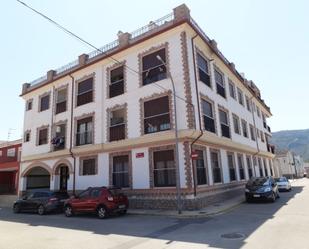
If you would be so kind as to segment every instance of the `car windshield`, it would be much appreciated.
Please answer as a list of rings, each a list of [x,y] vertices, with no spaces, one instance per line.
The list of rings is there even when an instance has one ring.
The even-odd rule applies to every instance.
[[[268,178],[255,178],[251,179],[248,183],[248,185],[257,186],[267,186],[268,184]]]
[[[60,199],[68,199],[69,197],[69,195],[65,192],[54,192],[52,195]]]
[[[287,182],[287,179],[284,177],[279,177],[281,178],[276,178],[275,181],[278,182]]]

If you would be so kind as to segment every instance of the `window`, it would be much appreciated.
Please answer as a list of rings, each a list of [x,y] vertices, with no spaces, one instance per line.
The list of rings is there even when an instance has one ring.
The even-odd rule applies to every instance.
[[[244,97],[246,98],[246,101],[247,109],[250,113],[252,108],[251,107],[251,102],[248,96]]]
[[[47,144],[48,142],[48,128],[42,128],[44,129],[39,129],[38,135],[39,135],[38,141],[38,145],[40,145]]]
[[[67,105],[67,90],[66,88],[64,89],[57,90],[56,95],[56,111],[55,109],[56,114],[61,113],[66,111]]]
[[[207,86],[211,87],[210,75],[209,71],[210,73],[208,62],[209,61],[205,60],[198,52],[197,57],[198,69],[199,79],[199,80],[206,84]]]
[[[11,149],[7,149],[7,157],[15,157],[16,153],[16,149],[14,148],[9,148]]]
[[[167,72],[165,64],[166,62],[166,53],[165,48],[164,48],[148,55],[145,55],[142,59],[142,75],[143,85],[151,84],[152,83],[161,80],[165,79],[167,76]],[[159,57],[162,59],[164,63],[157,58]]]
[[[226,96],[225,92],[224,77],[222,73],[215,69],[214,71],[215,73],[215,79],[217,91],[218,94],[225,98]]]
[[[265,134],[261,131],[260,130],[260,135],[262,143],[263,142],[265,142],[264,135]]]
[[[102,190],[98,188],[95,188],[91,190],[90,195],[91,198],[98,198],[101,194]]]
[[[111,112],[110,115],[110,128],[109,141],[115,141],[123,139],[125,139],[126,134],[125,133],[125,109],[123,108],[124,109],[119,109]]]
[[[221,127],[221,135],[225,137],[230,138],[230,131],[229,126],[228,115],[225,111],[221,110],[219,110],[219,115]]]
[[[260,109],[257,105],[257,116],[260,117],[261,117]]]
[[[78,83],[77,98],[77,106],[80,106],[89,103],[93,101],[93,77],[92,77]]]
[[[124,93],[124,66],[120,66],[120,67],[114,69],[110,71],[110,78],[109,93],[109,97],[111,98],[120,95]]]
[[[269,176],[269,172],[268,172],[265,158],[263,158],[263,163],[265,172],[265,176]]]
[[[235,181],[236,179],[236,173],[235,169],[234,156],[232,153],[228,153],[227,155],[228,163],[229,171],[230,181]]]
[[[65,148],[65,142],[66,128],[66,124],[60,124],[55,126],[55,131],[54,135],[55,135],[51,141],[54,147],[54,150],[60,150]]]
[[[204,154],[202,150],[195,150],[195,154],[196,152],[198,156],[196,160],[196,167],[197,183],[198,185],[202,185],[207,184],[207,175],[206,166],[204,158]]]
[[[236,100],[236,95],[235,86],[233,82],[231,81],[229,81],[229,88],[230,96]]]
[[[247,122],[244,120],[242,120],[242,128],[243,136],[248,138],[248,133]]]
[[[145,102],[144,103],[144,133],[146,134],[169,130],[171,129],[170,119],[169,106],[169,98],[170,97],[167,96],[159,98]]]
[[[206,131],[209,131],[215,133],[215,121],[213,111],[213,107],[211,103],[205,100],[202,100],[202,107],[203,115],[204,127]]]
[[[263,166],[262,165],[261,158],[258,158],[259,172],[260,176],[264,176],[263,171],[263,167],[262,169]]]
[[[244,101],[243,92],[242,93],[241,89],[237,88],[238,98],[239,103],[242,105],[244,105]]]
[[[240,135],[241,134],[240,129],[240,122],[238,116],[237,117],[234,113],[233,115],[233,119],[234,131],[235,133]]]
[[[96,159],[94,158],[91,158],[87,159],[82,159],[82,175],[96,175]]]
[[[90,117],[88,118],[82,119],[77,121],[77,128],[76,141],[76,145],[78,146],[92,143],[93,129],[93,122],[92,117]]]
[[[263,125],[265,129],[267,128],[266,119],[265,115],[262,113]]]
[[[119,187],[122,188],[129,187],[129,169],[128,171],[129,165],[129,156],[127,155],[124,155],[120,156],[114,156],[113,159],[113,167],[112,176],[113,186]]]
[[[240,180],[244,180],[245,178],[244,166],[243,161],[243,156],[239,154],[237,156],[238,160],[239,174]]]
[[[250,125],[250,130],[251,140],[256,141],[255,132],[254,128],[250,123],[249,127]]]
[[[211,164],[213,176],[213,182],[216,183],[220,183],[222,181],[221,172],[220,164],[219,159],[219,153],[215,151],[211,151],[210,155],[211,157]]]
[[[31,133],[30,131],[26,131],[24,135],[24,142],[29,142],[30,141],[30,137]]]
[[[26,104],[26,111],[32,110],[33,100],[31,99],[27,101]]]
[[[50,96],[49,94],[41,97],[40,98],[40,110],[39,108],[40,112],[47,110],[48,109],[49,109]]]
[[[253,169],[251,161],[251,157],[249,156],[246,157],[247,163],[248,173],[250,179],[253,175]]]
[[[174,159],[174,151],[172,150],[168,150],[164,151],[158,151],[153,153],[154,163],[154,186],[157,187],[165,187],[176,186],[176,171]]]

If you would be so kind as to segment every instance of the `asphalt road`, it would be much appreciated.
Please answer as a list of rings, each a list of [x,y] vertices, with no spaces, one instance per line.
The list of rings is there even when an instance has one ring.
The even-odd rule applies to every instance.
[[[179,219],[157,216],[130,215],[119,217],[114,217],[104,220],[100,220],[95,217],[83,216],[67,218],[61,214],[40,216],[33,214],[13,214],[10,209],[0,209],[0,249],[92,249],[96,248],[105,249],[145,249],[178,248],[185,249],[208,248],[234,248],[295,249],[309,249],[309,179],[302,179],[295,182],[292,192],[281,193],[281,198],[275,203],[265,203],[243,204],[227,213],[212,217],[193,219]],[[233,238],[223,238],[222,235],[227,235]]]

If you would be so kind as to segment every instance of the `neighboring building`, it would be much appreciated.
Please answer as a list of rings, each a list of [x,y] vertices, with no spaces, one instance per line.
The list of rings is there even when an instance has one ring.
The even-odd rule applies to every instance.
[[[308,178],[309,176],[309,163],[307,162],[305,162],[304,165],[304,171],[305,169],[304,176],[305,174]]]
[[[18,186],[20,159],[21,147],[22,139],[14,141],[6,142],[2,142],[0,145],[0,194],[16,194],[18,190]]]
[[[274,164],[275,174],[277,177],[284,176],[290,178],[288,179],[303,177],[305,171],[304,167],[304,163],[302,157],[298,155],[294,155],[294,153],[288,150],[276,150],[276,155],[274,160]]]
[[[77,60],[59,69],[49,71],[47,75],[29,84],[25,83],[23,87],[22,96],[26,104],[24,123],[24,137],[21,168],[20,187],[21,192],[38,188],[47,188],[59,190],[79,191],[91,186],[114,185],[122,187],[130,199],[130,206],[138,208],[175,208],[177,174],[176,157],[179,157],[179,171],[183,205],[185,209],[198,208],[220,199],[242,194],[245,181],[252,175],[273,175],[272,160],[274,156],[272,146],[267,142],[271,134],[266,119],[271,116],[270,108],[263,101],[259,90],[253,82],[247,80],[235,69],[235,65],[227,60],[218,49],[215,41],[209,39],[190,16],[190,10],[184,5],[180,5],[170,14],[131,33],[118,32],[118,40],[106,45],[99,51],[80,55]],[[176,88],[177,123],[179,132],[179,152],[176,156],[175,143],[175,121],[171,75]],[[198,156],[192,167],[190,144],[200,135],[200,126],[203,133],[192,147]]]

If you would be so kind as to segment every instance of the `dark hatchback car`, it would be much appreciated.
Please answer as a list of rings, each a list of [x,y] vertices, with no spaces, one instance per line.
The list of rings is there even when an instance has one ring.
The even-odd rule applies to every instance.
[[[122,193],[120,189],[111,187],[112,188],[106,187],[92,187],[94,188],[89,188],[76,196],[71,198],[65,202],[65,215],[68,217],[72,216],[77,213],[95,213],[98,217],[102,219],[113,213],[124,214],[127,212],[128,204],[128,198]]]
[[[247,182],[245,191],[246,201],[249,202],[255,199],[259,199],[272,201],[273,203],[278,197],[279,199],[279,193],[277,184],[273,178],[271,177],[253,177]]]
[[[13,206],[13,210],[15,213],[24,212],[36,212],[40,215],[42,215],[49,212],[59,211],[63,211],[65,199],[66,200],[70,198],[66,192],[59,192],[43,191],[39,191],[37,192],[33,192],[26,196],[14,202]]]

